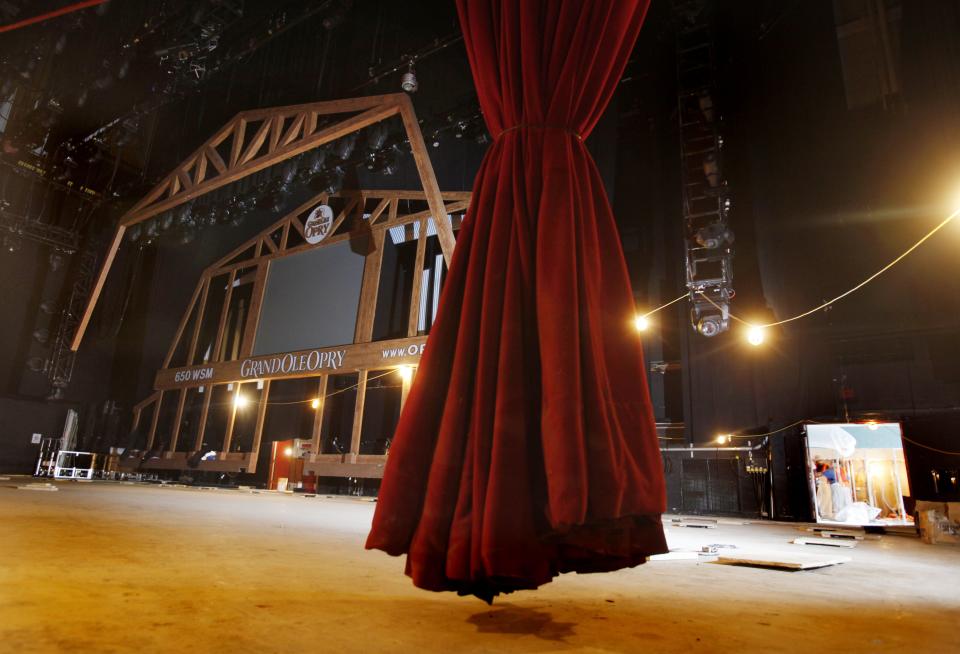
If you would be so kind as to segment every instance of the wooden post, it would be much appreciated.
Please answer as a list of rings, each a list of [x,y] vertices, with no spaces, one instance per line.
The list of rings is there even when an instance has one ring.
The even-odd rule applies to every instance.
[[[368,374],[368,370],[361,370],[358,374],[358,381],[354,417],[351,440],[350,454],[347,460],[352,463],[356,462],[359,453],[366,388]]]
[[[248,357],[252,355],[256,333],[259,323],[260,313],[265,293],[269,261],[259,261],[252,291],[250,308],[247,317],[243,333],[243,343],[240,350],[240,357]]]
[[[223,342],[225,325],[229,311],[234,282],[236,278],[236,268],[230,272],[224,298],[224,302],[219,320],[215,342],[211,356],[211,361],[221,361],[222,359],[220,350]],[[212,284],[214,280],[212,278],[210,282]]]
[[[317,461],[317,456],[321,453],[322,439],[322,433],[321,435],[323,412],[324,413],[327,388],[329,376],[325,374],[319,378],[317,399],[319,399],[319,405],[315,410],[312,432],[312,446],[311,461]]]
[[[372,250],[365,258],[362,284],[354,342],[359,343],[371,342],[374,323],[384,248],[386,230],[380,229],[372,231],[370,235]]]
[[[232,439],[232,435],[236,419],[236,415],[238,408],[237,398],[239,398],[243,384],[239,382],[234,382],[236,386],[231,404],[228,420],[221,451],[225,455],[228,453]]]
[[[193,451],[199,451],[202,446],[210,406],[213,393],[213,385],[199,387],[205,390],[205,400],[202,408]]]
[[[256,472],[262,437],[262,433],[265,422],[265,416],[268,404],[271,380],[264,380],[264,384],[257,411],[257,419],[251,451],[250,462],[248,472],[252,473]]]
[[[419,231],[415,258],[413,282],[412,286],[410,311],[408,317],[408,325],[407,336],[416,336],[418,332],[418,325],[420,306],[422,299],[422,283],[426,242],[427,241],[426,230],[428,224],[428,220],[425,216],[416,224]]]
[[[175,452],[179,438],[179,436],[187,391],[187,389],[181,389],[178,405],[174,420],[174,425],[168,450],[170,452]]]
[[[152,447],[155,436],[155,433],[161,408],[164,392],[157,393],[157,398],[154,404],[154,410],[147,442],[145,450],[149,451]]]
[[[449,269],[455,244],[451,221],[448,217],[442,197],[412,104],[408,95],[404,94],[399,98],[400,113],[407,135],[428,204],[435,222],[439,241],[446,263]]]

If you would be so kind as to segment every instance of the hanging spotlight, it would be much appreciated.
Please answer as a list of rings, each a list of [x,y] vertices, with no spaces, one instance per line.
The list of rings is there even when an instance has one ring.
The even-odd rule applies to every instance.
[[[311,401],[311,408],[315,410],[320,408],[320,402],[319,398],[316,398]]]
[[[33,337],[39,344],[43,345],[47,344],[49,340],[50,334],[49,330],[45,328],[40,328],[32,332]]]
[[[382,122],[375,124],[369,128],[366,133],[366,146],[371,153],[375,153],[381,149],[384,145],[388,136],[388,131],[386,125]]]
[[[731,442],[732,438],[731,434],[721,434],[716,437],[716,442],[721,445]]]
[[[127,238],[129,242],[134,242],[138,241],[141,237],[143,233],[143,227],[139,224],[135,224],[128,229],[127,234]]]
[[[873,431],[877,431],[879,428],[879,424],[874,420],[869,420],[871,421],[867,421],[866,425],[869,430]]]
[[[751,326],[748,331],[747,336],[747,340],[751,345],[756,346],[763,344],[765,337],[764,328],[759,326]]]
[[[728,226],[720,222],[715,222],[700,229],[696,232],[694,237],[696,242],[702,247],[709,249],[717,249],[723,246],[734,242],[734,235]]]
[[[650,322],[648,318],[644,315],[637,315],[634,320],[634,324],[636,329],[641,332],[646,331],[650,326]]]
[[[234,398],[234,404],[236,408],[241,409],[247,406],[249,401],[247,397],[238,393]]]
[[[340,162],[346,161],[352,154],[356,144],[356,132],[355,132],[338,140],[334,147],[334,154]]]
[[[702,335],[708,337],[714,337],[727,329],[729,321],[719,314],[707,314],[700,317],[696,323],[696,329]]]
[[[397,372],[405,384],[411,382],[413,371],[413,367],[409,365],[402,365],[397,368]]]
[[[53,315],[56,311],[57,306],[55,300],[44,300],[39,306],[41,312],[47,315]]]
[[[151,220],[146,225],[144,233],[144,243],[149,245],[155,241],[159,236],[160,231],[157,220]]]
[[[408,93],[414,93],[418,90],[419,86],[414,67],[414,60],[411,58],[408,63],[408,70],[401,76],[401,86],[402,90]]]

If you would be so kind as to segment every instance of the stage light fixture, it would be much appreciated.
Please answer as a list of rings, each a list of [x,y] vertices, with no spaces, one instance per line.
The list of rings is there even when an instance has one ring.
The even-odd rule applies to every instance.
[[[719,314],[709,314],[701,316],[696,324],[697,331],[702,335],[706,337],[713,337],[724,331],[727,327],[728,321]]]
[[[695,240],[701,247],[709,249],[717,249],[725,245],[734,243],[734,236],[732,230],[727,226],[720,222],[715,222],[698,230],[695,234]]]
[[[876,421],[872,420],[871,420],[866,423],[867,428],[872,431],[875,431],[879,429],[879,425]]]
[[[716,442],[721,445],[723,444],[730,443],[733,437],[729,434],[721,434],[716,437]]]
[[[316,398],[311,401],[311,408],[315,410],[320,408],[320,402],[319,398]]]
[[[247,397],[238,393],[234,398],[234,404],[237,409],[241,409],[247,406],[249,401]]]
[[[641,332],[646,331],[650,326],[650,322],[648,318],[644,315],[637,315],[634,320],[634,324],[636,329]]]
[[[408,365],[402,365],[397,368],[397,371],[404,383],[409,383],[412,378],[413,370],[412,366]]]
[[[284,455],[288,457],[292,457],[293,451],[292,447],[286,447],[284,450]]]
[[[408,93],[415,93],[419,87],[418,81],[415,73],[413,61],[411,60],[408,65],[408,70],[401,76],[401,86],[402,90]]]
[[[40,344],[43,345],[47,344],[49,340],[50,334],[49,330],[45,328],[39,328],[32,333],[33,338]]]
[[[333,152],[334,154],[340,162],[346,161],[350,157],[354,150],[356,143],[356,132],[343,137],[336,142]]]
[[[764,328],[759,326],[751,326],[748,331],[747,335],[747,339],[750,344],[754,346],[758,346],[764,343],[765,337]]]

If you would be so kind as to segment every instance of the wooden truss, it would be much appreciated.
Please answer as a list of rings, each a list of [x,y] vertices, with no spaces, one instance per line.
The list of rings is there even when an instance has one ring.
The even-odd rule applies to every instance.
[[[241,112],[198,148],[126,213],[122,216],[71,344],[73,352],[78,349],[127,228],[259,171],[394,116],[401,118],[421,181],[424,197],[435,220],[441,248],[448,267],[455,243],[453,232],[411,101],[405,93],[321,102]],[[342,118],[335,123],[318,128],[320,118],[327,116]]]
[[[357,190],[333,194],[319,193],[206,268],[201,276],[182,317],[154,385],[156,391],[134,407],[133,429],[137,429],[146,411],[146,451],[152,451],[160,440],[159,425],[160,407],[168,405],[173,408],[172,428],[158,457],[142,465],[156,469],[186,469],[189,453],[200,450],[214,393],[206,393],[197,431],[189,434],[180,433],[189,388],[234,385],[233,395],[239,395],[242,385],[260,381],[264,386],[258,403],[252,445],[247,452],[232,448],[237,407],[231,403],[224,440],[215,459],[197,464],[198,470],[255,471],[272,380],[299,377],[316,377],[319,398],[324,398],[328,372],[271,374],[256,381],[241,375],[242,360],[252,357],[270,263],[277,259],[349,240],[367,239],[371,249],[366,256],[353,343],[336,347],[344,353],[342,371],[357,371],[359,380],[349,452],[337,455],[320,453],[320,409],[312,429],[313,451],[306,468],[326,475],[380,476],[387,455],[360,455],[360,441],[368,371],[416,363],[427,336],[419,335],[417,322],[430,218],[438,227],[437,214],[432,208],[422,209],[428,198],[426,192],[397,190]],[[385,238],[398,228],[417,240],[406,337],[383,341],[372,341]],[[241,279],[252,279],[253,289],[238,348],[232,352],[223,346],[233,290]],[[218,325],[210,359],[199,360],[198,342],[208,297],[215,286],[227,289],[218,314],[211,317]],[[321,203],[339,206],[327,237],[315,245],[305,241],[304,220],[312,208]],[[464,212],[469,207],[470,192],[442,192],[443,217]],[[212,373],[199,379],[186,373],[202,367]],[[383,351],[403,349],[408,354],[384,359]],[[350,220],[364,229],[338,229]],[[410,382],[405,382],[404,398]],[[182,359],[173,360],[179,351]]]

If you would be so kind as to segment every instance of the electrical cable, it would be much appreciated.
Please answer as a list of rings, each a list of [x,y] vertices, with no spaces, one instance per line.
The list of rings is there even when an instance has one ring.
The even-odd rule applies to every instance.
[[[798,320],[818,312],[845,298],[868,284],[900,262],[939,231],[960,215],[960,209],[957,209],[901,254],[877,271],[853,287],[831,299],[826,301],[815,307],[789,318],[768,323],[756,324],[743,319],[727,311],[724,312],[732,319],[751,327],[762,329],[778,326]],[[722,312],[724,308],[712,301],[701,289],[687,293],[642,315],[644,317],[651,315],[691,295],[695,292],[699,294],[709,303]]]
[[[960,456],[960,452],[944,450],[932,447],[918,442],[908,438],[901,434],[901,439],[919,447],[939,453],[948,455],[953,456]]]
[[[689,297],[692,294],[688,291],[676,298],[648,312],[639,316],[645,318],[664,309],[685,298]]]

